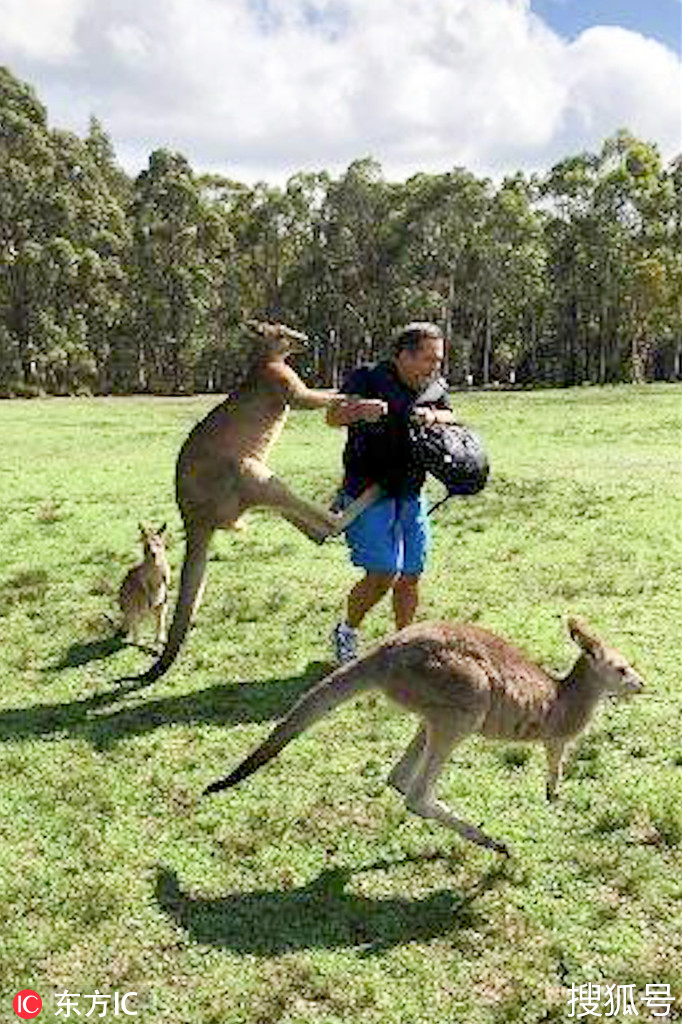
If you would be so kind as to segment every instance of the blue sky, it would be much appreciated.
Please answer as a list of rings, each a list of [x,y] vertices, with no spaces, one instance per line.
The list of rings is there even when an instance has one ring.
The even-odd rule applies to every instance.
[[[110,135],[121,162],[131,174],[143,169],[153,148],[166,147],[183,152],[197,170],[213,170],[247,182],[262,179],[280,183],[297,171],[325,169],[339,174],[355,159],[370,155],[380,161],[386,177],[399,180],[418,171],[439,172],[458,166],[495,177],[521,170],[542,170],[568,154],[596,148],[621,127],[659,146],[665,160],[682,151],[682,66],[680,55],[680,0],[187,0],[0,0],[0,62],[34,86],[54,125],[85,134],[91,114],[97,116]]]
[[[572,40],[585,29],[595,25],[617,25],[638,32],[662,42],[671,49],[679,53],[682,48],[682,5],[679,0],[531,0],[532,9],[552,28],[562,36]]]

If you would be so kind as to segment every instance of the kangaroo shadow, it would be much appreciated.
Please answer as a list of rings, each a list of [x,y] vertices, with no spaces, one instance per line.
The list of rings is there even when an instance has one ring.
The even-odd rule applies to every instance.
[[[461,933],[481,923],[481,916],[475,908],[476,899],[507,876],[505,866],[492,868],[469,888],[459,891],[439,890],[423,898],[393,897],[378,899],[346,892],[345,887],[354,875],[366,871],[387,868],[409,861],[432,860],[434,855],[408,857],[392,863],[381,862],[359,869],[337,867],[326,870],[306,885],[289,891],[265,890],[232,893],[218,899],[208,899],[183,892],[175,872],[165,868],[158,869],[155,895],[160,908],[195,941],[244,954],[275,955],[306,949],[356,949],[367,956],[410,942],[457,934],[457,944],[462,947],[469,942]]]
[[[56,664],[47,667],[44,671],[49,674],[60,672],[66,669],[81,667],[91,662],[106,659],[125,648],[134,648],[152,656],[157,656],[158,650],[148,645],[135,643],[126,640],[123,636],[115,634],[110,636],[83,643],[72,643]]]
[[[271,721],[282,716],[300,694],[320,678],[328,666],[314,662],[300,675],[289,678],[215,685],[198,692],[120,706],[120,701],[132,693],[121,688],[71,702],[9,709],[0,712],[0,742],[15,742],[32,737],[54,738],[75,737],[87,740],[97,749],[103,750],[128,737],[147,734],[160,727],[176,724],[215,724],[228,726],[236,724]]]

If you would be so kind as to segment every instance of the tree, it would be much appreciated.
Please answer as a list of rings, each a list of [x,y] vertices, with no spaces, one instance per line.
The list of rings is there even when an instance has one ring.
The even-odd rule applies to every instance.
[[[0,295],[3,310],[4,342],[9,351],[2,361],[5,388],[32,386],[67,392],[82,386],[108,389],[107,366],[110,331],[119,315],[123,292],[121,256],[126,244],[127,229],[124,212],[108,188],[86,145],[73,134],[48,130],[45,112],[29,90],[5,71],[0,72],[0,123],[3,127],[0,145]]]
[[[192,390],[194,370],[208,334],[212,309],[214,261],[224,247],[222,217],[206,198],[186,159],[180,154],[159,150],[151,155],[148,168],[136,178],[131,213],[133,233],[131,276],[136,299],[132,312],[126,370],[129,386],[172,391]]]

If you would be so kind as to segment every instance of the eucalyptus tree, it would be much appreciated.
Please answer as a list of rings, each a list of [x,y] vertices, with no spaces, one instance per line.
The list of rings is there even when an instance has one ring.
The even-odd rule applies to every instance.
[[[224,222],[219,210],[208,199],[184,155],[159,149],[151,154],[148,167],[135,180],[131,214],[133,237],[130,270],[135,299],[129,333],[128,372],[131,385],[153,390],[192,390],[194,383],[194,370],[210,330],[215,264],[223,249]]]
[[[240,284],[240,305],[245,310],[260,310],[264,315],[276,317],[281,314],[284,267],[285,226],[286,222],[284,197],[281,188],[260,182],[252,187],[244,187],[236,192],[230,211],[229,222],[233,237]]]
[[[111,189],[105,169],[98,164],[87,144],[71,133],[56,131],[52,133],[55,161],[50,211],[54,219],[52,236],[46,248],[46,274],[48,304],[52,321],[48,333],[57,343],[56,347],[64,361],[62,368],[62,389],[67,390],[85,384],[106,392],[111,386],[112,345],[125,313],[128,291],[126,266],[130,247],[129,225],[118,197]],[[53,373],[59,361],[52,359]]]
[[[18,80],[6,68],[0,68],[0,300],[2,312],[2,388],[39,384],[35,342],[36,310],[41,296],[37,270],[42,260],[42,246],[46,233],[41,214],[41,197],[52,179],[54,158],[47,125],[46,111],[31,88]]]
[[[320,357],[321,373],[327,381],[338,384],[345,370],[359,362],[374,358],[383,347],[392,319],[391,311],[394,292],[393,266],[387,247],[390,221],[393,215],[393,188],[385,182],[379,164],[370,158],[353,161],[339,179],[330,181],[313,227],[313,241],[307,257],[308,275],[316,274],[318,284],[309,304],[310,327],[320,340]]]
[[[668,357],[665,364],[666,375],[682,380],[682,155],[678,155],[671,163],[667,176],[671,187],[671,196],[668,240],[668,260],[670,285],[669,298],[669,334]]]
[[[488,201],[484,222],[477,235],[479,263],[479,271],[474,284],[482,313],[483,331],[481,358],[481,378],[484,384],[490,383],[492,377],[515,381],[518,364],[523,360],[532,365],[546,303],[545,275],[546,251],[540,216],[533,208],[533,187],[521,174],[506,179]]]
[[[464,378],[469,375],[478,327],[478,312],[474,307],[475,288],[471,283],[477,272],[477,258],[475,254],[490,192],[490,183],[476,178],[464,169],[457,168],[440,176],[421,173],[409,178],[398,197],[398,215],[392,223],[391,251],[399,266],[398,291],[403,319],[433,319],[443,324],[446,339],[449,370],[454,377]]]
[[[407,181],[399,201],[399,217],[393,221],[394,250],[400,262],[400,295],[406,317],[428,317],[442,322],[447,341],[449,375],[456,381],[477,378],[487,384],[493,373],[511,374],[522,355],[528,335],[533,339],[543,286],[544,250],[540,219],[533,209],[531,187],[521,176],[507,180],[497,191],[488,179],[479,179],[460,167],[441,175],[417,174]]]
[[[71,133],[49,130],[45,112],[30,89],[0,69],[0,301],[2,305],[3,341],[2,373],[5,387],[37,386],[57,391],[70,391],[82,386],[106,389],[110,331],[121,313],[124,273],[122,259],[128,234],[123,210],[110,189],[86,144]]]
[[[110,193],[125,210],[132,199],[132,181],[119,165],[111,139],[101,123],[97,117],[91,116],[89,121],[88,132],[84,139],[85,146],[92,161],[99,171]]]
[[[315,225],[330,179],[325,173],[309,174],[300,173],[291,177],[283,188],[260,182],[253,186],[235,185],[223,198],[226,214],[232,237],[234,258],[238,276],[238,301],[243,313],[262,316],[301,318],[301,307],[305,307],[309,283],[304,272],[315,235]]]
[[[605,141],[598,154],[585,154],[565,160],[554,167],[544,183],[544,194],[550,203],[553,215],[548,221],[548,240],[557,338],[563,358],[564,380],[570,383],[580,380],[616,381],[624,378],[643,379],[651,372],[657,332],[661,330],[660,312],[671,288],[669,235],[666,228],[673,190],[656,147],[638,140],[623,130]]]

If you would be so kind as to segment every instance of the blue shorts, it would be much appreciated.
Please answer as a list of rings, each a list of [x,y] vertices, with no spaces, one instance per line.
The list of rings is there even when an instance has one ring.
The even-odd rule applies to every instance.
[[[420,495],[412,497],[384,497],[379,499],[354,520],[344,532],[353,564],[369,572],[396,573],[419,576],[424,569],[430,544],[430,528],[425,500]],[[337,504],[339,508],[345,507],[353,500],[347,495],[342,493]]]

